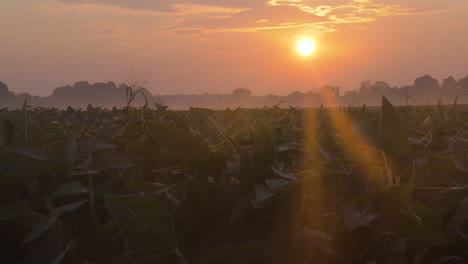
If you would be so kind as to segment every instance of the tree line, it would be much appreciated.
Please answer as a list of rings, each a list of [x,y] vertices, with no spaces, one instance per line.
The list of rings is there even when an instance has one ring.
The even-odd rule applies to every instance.
[[[228,107],[258,107],[278,105],[285,107],[291,106],[308,107],[316,107],[321,105],[330,106],[339,106],[380,105],[381,96],[385,96],[395,104],[401,105],[412,104],[420,105],[427,104],[437,104],[440,100],[444,103],[453,103],[456,97],[459,103],[468,103],[468,76],[457,80],[452,77],[445,78],[441,82],[429,75],[424,75],[414,80],[413,84],[400,87],[392,86],[382,81],[363,81],[358,89],[343,91],[340,87],[328,85],[305,92],[296,91],[284,96],[272,95],[254,96],[251,90],[244,88],[238,88],[227,94],[206,94],[153,95],[148,89],[141,88],[142,93],[151,101],[166,105],[173,109],[186,109],[192,106],[220,109]],[[26,99],[31,106],[64,108],[68,106],[77,107],[84,107],[90,104],[105,107],[123,107],[127,101],[125,95],[128,85],[124,84],[117,85],[113,82],[91,84],[84,81],[73,84],[56,88],[50,96],[42,97],[32,95],[28,93],[15,93],[9,90],[8,86],[0,81],[0,108],[11,108],[20,107]],[[134,103],[135,107],[145,103],[144,97],[137,97]]]

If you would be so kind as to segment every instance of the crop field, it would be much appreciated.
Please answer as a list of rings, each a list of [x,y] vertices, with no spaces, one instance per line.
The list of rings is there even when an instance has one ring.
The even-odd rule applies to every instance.
[[[417,106],[394,107],[384,96],[381,107],[353,107],[308,109],[271,107],[259,109],[228,109],[220,111],[198,108],[187,111],[173,111],[156,104],[157,109],[135,108],[103,109],[89,105],[87,109],[62,109],[24,107],[17,110],[0,109],[0,259],[2,263],[28,263],[193,264],[263,264],[362,263],[445,264],[468,263],[468,107],[459,105]]]

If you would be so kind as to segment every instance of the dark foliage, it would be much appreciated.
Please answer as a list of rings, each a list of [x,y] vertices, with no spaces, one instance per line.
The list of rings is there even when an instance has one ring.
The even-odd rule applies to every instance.
[[[158,110],[150,110],[146,107],[106,110],[89,105],[86,110],[69,107],[64,110],[48,108],[29,108],[26,103],[21,110],[0,110],[0,243],[2,263],[107,263],[114,264],[149,263],[244,264],[375,263],[468,263],[468,161],[466,153],[468,147],[467,112],[456,105],[427,107],[415,106],[395,107],[384,97],[381,108],[362,107],[306,109],[272,107],[260,109],[227,109],[223,111],[195,108],[185,111],[172,111],[159,104]]]

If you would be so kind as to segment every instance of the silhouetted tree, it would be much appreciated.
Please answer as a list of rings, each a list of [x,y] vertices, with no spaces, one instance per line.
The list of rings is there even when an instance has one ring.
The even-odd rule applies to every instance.
[[[335,87],[330,85],[323,85],[319,90],[320,95],[322,99],[322,103],[326,104],[327,105],[331,105],[335,106],[339,104],[338,100],[340,89],[339,87]]]
[[[80,82],[76,82],[73,86],[75,88],[83,88],[85,89],[90,87],[90,84],[86,81],[78,81]]]
[[[350,91],[345,91],[344,95],[342,97],[342,101],[349,105],[355,106],[359,105],[359,99],[358,101],[359,95],[359,90],[354,90]]]
[[[468,76],[465,76],[467,77],[461,79],[458,81],[459,89],[459,93],[464,95],[468,95]]]
[[[418,78],[414,81],[413,90],[413,97],[417,98],[424,103],[434,103],[439,99],[440,93],[440,86],[438,80],[434,78],[429,75],[425,75],[423,76]]]
[[[468,76],[457,81],[452,76],[443,80],[440,86],[438,81],[427,74],[416,79],[413,85],[400,87],[391,87],[388,83],[381,81],[374,82],[370,81],[363,81],[358,89],[347,91],[340,96],[340,87],[326,85],[318,89],[304,93],[296,91],[286,96],[269,95],[265,96],[253,96],[251,90],[244,88],[239,88],[228,94],[207,94],[209,93],[190,95],[163,95],[153,96],[147,89],[137,85],[133,87],[141,87],[137,90],[146,96],[149,102],[159,102],[175,109],[186,109],[191,106],[221,109],[226,107],[235,108],[240,106],[245,107],[262,107],[266,105],[276,105],[283,101],[282,106],[316,107],[322,104],[326,106],[351,105],[380,105],[382,96],[386,96],[393,104],[415,104],[436,103],[438,99],[444,98],[444,103],[451,103],[456,93],[460,94],[458,103],[468,103]],[[56,88],[51,96],[45,97],[32,96],[29,92],[16,94],[8,90],[6,84],[0,82],[0,107],[21,107],[25,99],[28,99],[28,104],[32,106],[55,107],[81,107],[91,104],[96,106],[109,107],[117,106],[121,107],[126,105],[125,97],[128,91],[129,83],[118,85],[112,82],[91,84],[84,81],[76,83],[72,86],[68,85]],[[146,101],[138,95],[135,99],[135,106],[142,106]]]
[[[296,106],[305,104],[304,103],[304,94],[298,91],[295,91],[286,96],[284,104],[290,106]]]
[[[442,81],[441,93],[440,97],[444,99],[449,100],[455,98],[458,93],[458,84],[456,80],[451,76]]]
[[[4,93],[8,92],[8,88],[7,85],[2,82],[0,82],[0,94],[6,94]]]
[[[0,96],[5,97],[10,97],[16,95],[13,92],[9,91],[8,87],[5,83],[1,82],[0,83]]]
[[[244,88],[238,88],[234,90],[233,89],[232,95],[233,97],[238,98],[248,98],[252,96],[252,92],[248,89]]]

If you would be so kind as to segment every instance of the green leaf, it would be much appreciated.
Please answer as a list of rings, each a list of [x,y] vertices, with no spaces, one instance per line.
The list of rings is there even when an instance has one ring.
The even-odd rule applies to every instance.
[[[145,197],[137,196],[110,196],[105,199],[109,211],[112,216],[119,224],[129,239],[133,242],[138,244],[151,246],[162,245],[173,249],[177,248],[177,242],[172,217],[167,208],[157,200]]]
[[[360,140],[356,143],[363,144],[370,146],[374,148],[381,149],[382,145],[380,134],[379,127],[367,119],[360,119],[353,122],[353,126],[349,129],[352,129],[354,133],[358,135],[357,139]]]
[[[126,124],[122,126],[112,127],[105,127],[99,130],[99,131],[96,137],[97,140],[106,141],[111,141],[124,133],[127,127],[127,124]]]
[[[8,177],[14,177],[20,180],[31,181],[37,180],[41,185],[45,182],[52,183],[52,176],[47,169],[44,161],[42,157],[39,159],[35,159],[22,154],[17,153],[12,151],[0,151],[0,175],[8,175]]]
[[[230,218],[229,226],[232,228],[234,224],[236,224],[239,219],[244,216],[249,212],[251,204],[252,198],[250,194],[249,193],[247,194],[243,194],[238,200],[235,204],[232,210],[232,212]]]
[[[272,165],[274,162],[276,157],[276,153],[274,144],[269,132],[268,131],[263,122],[257,121],[256,125],[256,129],[253,154],[254,160],[255,160],[267,166]]]
[[[290,181],[296,181],[297,179],[297,178],[294,173],[290,172],[286,172],[281,170],[275,166],[272,166],[271,168],[273,172],[274,173],[279,176]]]
[[[336,256],[336,252],[334,250],[330,245],[331,241],[335,238],[330,235],[326,233],[320,231],[310,230],[304,230],[300,236],[299,235],[300,240],[308,244],[313,245],[317,248],[321,250],[321,251],[330,255]]]
[[[451,158],[453,163],[458,170],[463,172],[466,174],[468,174],[468,160],[464,154],[465,153],[452,153]]]
[[[16,114],[14,124],[14,131],[12,141],[12,145],[27,145],[28,143],[28,124],[27,111],[27,107],[26,100],[21,111]]]
[[[75,162],[77,159],[77,144],[76,137],[74,134],[70,134],[65,137],[65,139],[62,152],[63,155],[63,159],[68,168],[71,169],[74,167]]]
[[[301,220],[304,214],[305,200],[304,187],[298,184],[281,193],[281,199],[275,199],[274,204],[276,209],[274,222],[275,228],[276,233],[281,236],[287,236],[285,237],[293,236],[299,231],[300,227]]]
[[[2,115],[0,115],[0,138],[3,138],[5,141],[9,143],[12,139],[14,131],[14,123],[9,119]]]
[[[209,118],[210,123],[225,137],[237,153],[240,159],[241,169],[244,169],[250,167],[251,165],[250,159],[248,154],[247,151],[242,148],[238,141],[236,141],[233,137],[229,135],[225,129],[221,127],[221,126],[218,122],[211,118]]]
[[[4,176],[0,171],[0,206],[3,206],[13,202],[22,200],[26,198],[28,194],[26,188],[25,184],[19,179],[13,176]]]
[[[72,241],[70,241],[66,248],[50,263],[53,264],[60,264],[63,260],[65,256],[71,247],[72,245]]]
[[[56,214],[51,214],[50,216],[40,221],[34,226],[32,230],[26,237],[23,241],[22,243],[25,244],[32,241],[36,239],[42,235],[56,222],[58,215]]]
[[[256,185],[255,186],[255,199],[256,203],[261,204],[275,196],[275,195],[277,192],[269,188],[267,185],[263,184],[258,184]]]
[[[57,159],[55,155],[51,153],[41,149],[29,146],[21,145],[17,145],[15,146],[11,146],[6,149],[7,151],[24,156],[25,157],[35,160],[44,161],[54,161]]]
[[[187,234],[203,234],[204,237],[218,236],[220,232],[227,232],[229,228],[229,224],[231,219],[232,211],[239,198],[239,192],[235,189],[230,190],[222,188],[218,185],[204,181],[198,180],[188,182],[185,187],[185,197],[175,211],[174,216],[178,229],[178,233]],[[208,234],[206,230],[212,230]]]
[[[409,143],[405,128],[396,110],[390,102],[383,96],[382,103],[382,110],[381,131],[382,141],[384,152],[391,157],[395,159],[401,158],[411,154],[411,147]]]
[[[8,261],[12,263],[52,263],[59,258],[59,257],[70,240],[66,238],[65,226],[58,222],[60,221],[55,221],[45,232],[32,241],[22,246],[25,250],[21,257],[21,262],[11,261]],[[40,223],[44,223],[50,219],[48,217],[33,213],[33,214],[20,218],[9,226],[12,230],[11,235],[19,231],[22,235],[16,239],[15,239],[20,247],[22,239],[31,233],[29,231],[37,227]]]
[[[457,233],[461,230],[468,213],[468,198],[465,198],[461,203],[459,208],[454,217],[450,220],[445,229],[446,233],[452,236],[456,236]]]
[[[75,248],[82,258],[91,263],[107,263],[116,257],[121,256],[125,248],[128,243],[126,238],[122,231],[120,230],[115,222],[110,222],[103,226],[97,225],[88,225],[80,228],[80,232],[75,235],[76,244]]]
[[[207,143],[200,137],[192,134],[182,129],[169,125],[152,123],[148,125],[150,133],[156,142],[159,144],[178,160],[183,163],[187,164],[193,168],[199,170],[206,170],[209,165],[206,163],[209,163],[213,156]]]
[[[96,123],[98,119],[100,112],[99,110],[93,110],[92,106],[88,104],[87,117],[85,121],[85,124],[89,127],[93,127]]]
[[[71,182],[58,187],[50,196],[50,198],[57,198],[65,196],[71,196],[76,195],[83,194],[88,192],[87,188],[79,182]]]
[[[373,210],[379,217],[370,224],[375,228],[396,234],[401,238],[404,238],[411,246],[418,247],[444,247],[452,244],[453,242],[449,240],[443,230],[442,221],[441,217],[437,211],[415,201],[404,200],[406,195],[404,193],[407,186],[401,186],[384,189],[382,192],[376,193],[373,204]]]
[[[51,214],[55,214],[59,215],[76,210],[77,209],[82,205],[88,201],[86,198],[85,200],[83,200],[69,204],[54,209]]]
[[[379,217],[378,215],[365,212],[351,206],[346,206],[343,213],[345,225],[350,231],[359,227],[367,226],[374,221]]]
[[[437,120],[439,121],[435,122],[434,127],[432,131],[434,133],[446,131],[451,130],[458,128],[464,128],[462,127],[466,124],[464,123],[451,120]]]
[[[135,264],[135,263],[131,257],[129,256],[124,256],[120,257],[112,261],[110,264]]]
[[[281,179],[266,179],[265,182],[268,187],[272,190],[280,190],[285,187],[292,182],[287,180]]]
[[[194,126],[199,133],[201,135],[208,138],[212,138],[216,136],[216,132],[217,132],[207,117],[205,113],[200,110],[201,109],[191,107],[189,111],[190,117],[192,121]]]
[[[127,158],[114,152],[107,151],[105,152],[99,152],[94,154],[89,164],[87,165],[87,169],[94,170],[98,170],[121,169],[125,169],[130,168],[134,166]]]
[[[446,114],[443,108],[443,106],[441,102],[441,100],[439,100],[438,103],[438,110],[440,119],[444,120],[448,120],[448,116]]]
[[[168,106],[160,104],[161,103],[153,102],[155,107],[156,107],[156,110],[159,111],[163,112],[167,110]]]
[[[154,182],[145,182],[143,185],[143,191],[146,193],[151,193],[152,195],[161,194],[166,192],[175,186],[170,185],[166,185],[162,183]]]
[[[117,148],[115,145],[100,141],[90,140],[83,140],[77,142],[77,151],[79,156],[81,157],[85,157],[99,151],[112,150]]]
[[[295,246],[280,250],[275,252],[271,255],[263,258],[257,261],[252,262],[252,264],[285,264],[283,263],[292,264],[310,264],[311,259],[314,247],[312,246]]]
[[[221,263],[226,264],[230,264],[249,263],[260,258],[270,254],[274,244],[270,241],[264,241],[262,242],[251,242],[238,245],[227,245],[221,246],[210,251],[204,255],[198,263],[203,264],[216,264]]]
[[[32,213],[33,212],[29,204],[25,201],[17,201],[19,202],[14,202],[0,207],[0,222],[13,220],[18,217],[28,215]]]

